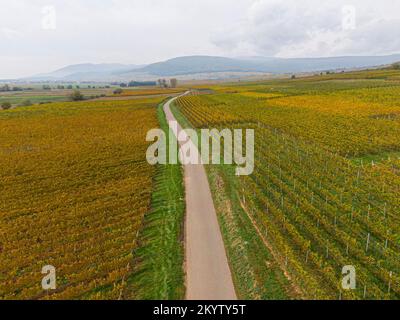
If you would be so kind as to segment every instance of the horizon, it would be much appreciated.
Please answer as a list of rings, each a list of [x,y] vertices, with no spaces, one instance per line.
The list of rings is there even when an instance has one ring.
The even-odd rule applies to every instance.
[[[3,18],[0,23],[1,57],[0,61],[1,79],[15,79],[53,71],[69,65],[92,63],[98,64],[111,63],[146,65],[181,56],[203,55],[233,58],[247,56],[301,58],[390,55],[400,51],[400,4],[390,0],[382,0],[378,9],[372,0],[327,1],[322,4],[315,0],[310,0],[299,3],[293,0],[280,1],[272,0],[242,0],[234,2],[223,0],[217,2],[209,0],[193,3],[177,0],[167,3],[157,0],[146,3],[125,0],[105,1],[69,1],[55,0],[50,2],[41,0],[34,1],[19,0],[2,4]]]
[[[78,66],[91,65],[95,66],[106,65],[136,66],[143,67],[157,63],[160,63],[176,59],[190,57],[202,57],[223,58],[236,59],[240,60],[253,59],[281,59],[285,60],[296,59],[323,59],[346,58],[369,57],[374,57],[395,56],[400,55],[400,51],[396,53],[394,53],[383,55],[347,55],[329,56],[307,57],[294,57],[286,58],[282,57],[256,56],[250,56],[232,57],[226,56],[204,55],[193,54],[191,55],[179,56],[168,58],[164,60],[156,61],[151,62],[147,64],[126,63],[116,62],[83,62],[60,66],[55,68],[51,70],[47,70],[34,74],[26,75],[21,77],[15,78],[1,78],[0,76],[0,81],[11,81],[27,79],[35,77],[41,75],[50,74],[64,69],[69,67]],[[375,65],[370,67],[376,67]]]

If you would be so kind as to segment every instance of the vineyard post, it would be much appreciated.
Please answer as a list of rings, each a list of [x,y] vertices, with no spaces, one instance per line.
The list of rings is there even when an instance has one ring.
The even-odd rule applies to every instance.
[[[388,245],[388,236],[389,230],[387,230],[386,234],[387,234],[385,242],[385,249],[387,249]]]
[[[390,270],[389,277],[388,292],[388,294],[390,294],[391,288],[392,274],[394,273],[391,271]]]
[[[368,252],[370,239],[370,233],[368,233],[367,237],[366,248],[366,252]]]

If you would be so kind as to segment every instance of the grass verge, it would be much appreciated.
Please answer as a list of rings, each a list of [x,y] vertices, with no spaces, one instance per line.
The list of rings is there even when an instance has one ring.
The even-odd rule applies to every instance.
[[[124,295],[124,299],[157,300],[176,300],[183,299],[185,293],[183,264],[184,260],[184,232],[183,227],[185,207],[183,177],[183,171],[181,165],[158,165],[154,183],[154,191],[152,195],[151,209],[145,217],[139,237],[138,249],[133,253],[136,260],[133,264],[135,267],[134,271],[128,279]],[[158,106],[158,117],[161,129],[168,134],[174,134],[169,129],[162,107],[163,103]]]

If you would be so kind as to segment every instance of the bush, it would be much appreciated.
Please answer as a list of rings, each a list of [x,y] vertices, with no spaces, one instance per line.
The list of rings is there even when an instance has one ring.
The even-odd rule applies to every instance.
[[[113,94],[122,94],[123,90],[119,88],[117,90],[116,88],[113,92]]]
[[[23,101],[20,103],[20,106],[31,106],[33,103],[28,99]]]
[[[1,108],[4,110],[10,109],[12,106],[10,102],[4,102],[1,104]]]
[[[84,97],[82,93],[78,90],[74,90],[69,96],[69,99],[72,101],[79,101],[84,100]]]

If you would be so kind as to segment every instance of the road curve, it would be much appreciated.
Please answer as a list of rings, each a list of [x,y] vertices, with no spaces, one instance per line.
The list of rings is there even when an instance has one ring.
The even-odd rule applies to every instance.
[[[185,235],[186,286],[186,300],[236,300],[237,298],[234,287],[221,233],[218,222],[208,181],[205,170],[203,165],[186,164],[184,167],[184,178],[186,198]],[[181,133],[182,129],[178,123],[177,128],[172,125],[170,121],[177,122],[170,109],[170,104],[177,98],[175,97],[167,102],[164,106],[165,115],[170,127],[176,136]]]

